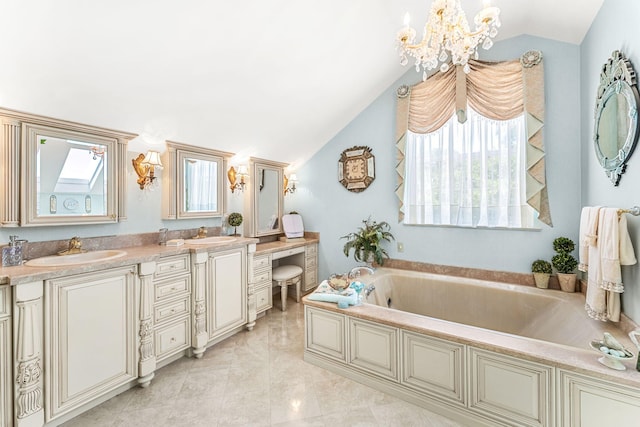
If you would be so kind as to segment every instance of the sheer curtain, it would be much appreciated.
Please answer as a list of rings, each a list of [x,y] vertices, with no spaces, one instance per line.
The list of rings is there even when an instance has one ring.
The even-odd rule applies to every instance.
[[[217,164],[214,162],[195,160],[197,161],[189,161],[185,162],[185,182],[188,183],[187,194],[185,198],[185,210],[190,212],[201,211],[213,211],[217,210],[217,198],[216,194],[217,190]]]
[[[435,224],[477,227],[533,227],[533,210],[527,205],[526,188],[526,148],[527,136],[524,114],[510,120],[493,120],[482,116],[468,107],[468,121],[464,124],[459,124],[454,114],[439,130],[425,134],[418,134],[408,131],[406,140],[404,196],[405,216],[403,221],[407,224]]]

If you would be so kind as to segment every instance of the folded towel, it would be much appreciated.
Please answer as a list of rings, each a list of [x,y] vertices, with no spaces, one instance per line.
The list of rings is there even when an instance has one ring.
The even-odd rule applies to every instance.
[[[351,305],[357,305],[358,301],[357,293],[353,288],[349,287],[339,291],[334,289],[329,285],[327,280],[320,283],[314,292],[310,294],[307,298],[314,301],[341,303]]]

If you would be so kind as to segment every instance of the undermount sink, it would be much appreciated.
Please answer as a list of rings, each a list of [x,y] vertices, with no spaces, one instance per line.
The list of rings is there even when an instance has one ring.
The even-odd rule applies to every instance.
[[[52,267],[78,265],[109,260],[124,256],[128,252],[120,250],[100,250],[68,255],[56,255],[36,258],[26,262],[25,265],[35,267]]]
[[[227,236],[211,236],[211,237],[196,239],[189,239],[185,240],[185,244],[198,245],[207,245],[219,243],[229,243],[235,241],[237,237]]]

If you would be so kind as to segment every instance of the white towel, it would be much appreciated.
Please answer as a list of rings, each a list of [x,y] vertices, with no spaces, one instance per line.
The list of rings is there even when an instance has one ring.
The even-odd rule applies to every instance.
[[[624,290],[621,274],[620,265],[631,265],[637,263],[627,227],[627,221],[625,216],[619,217],[617,209],[613,208],[602,208],[598,215],[597,238],[597,245],[589,247],[588,287],[585,307],[589,316],[597,320],[618,322],[620,317],[620,295]]]
[[[581,271],[587,272],[589,263],[589,247],[597,245],[597,235],[598,217],[600,206],[594,207],[583,207],[581,212],[579,242],[579,262],[578,269]]]

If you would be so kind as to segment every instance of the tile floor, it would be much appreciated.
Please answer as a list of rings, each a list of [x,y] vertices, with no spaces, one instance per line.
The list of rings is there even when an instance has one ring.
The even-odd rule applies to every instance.
[[[337,375],[303,361],[304,316],[302,304],[289,299],[287,312],[282,312],[277,306],[258,321],[252,332],[243,331],[208,349],[202,359],[183,358],[159,370],[149,388],[134,388],[65,423],[63,427],[178,426],[331,426],[394,426],[461,427],[458,423],[389,395]]]

